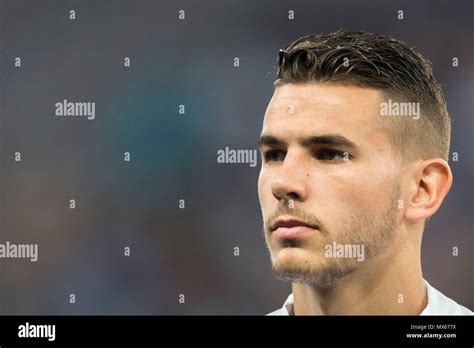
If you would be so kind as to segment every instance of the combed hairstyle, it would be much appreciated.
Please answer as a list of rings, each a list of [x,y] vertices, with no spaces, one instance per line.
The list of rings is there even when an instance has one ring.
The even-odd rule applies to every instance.
[[[299,38],[279,53],[276,66],[278,79],[273,83],[275,87],[291,83],[298,84],[310,82],[349,85],[378,89],[386,101],[390,99],[400,102],[420,103],[420,117],[417,121],[410,117],[402,116],[379,117],[388,125],[387,130],[393,142],[396,152],[404,159],[414,160],[418,159],[439,158],[448,159],[450,140],[450,120],[443,92],[439,84],[434,78],[430,62],[403,42],[391,37],[365,32],[338,31],[330,34],[310,35]]]

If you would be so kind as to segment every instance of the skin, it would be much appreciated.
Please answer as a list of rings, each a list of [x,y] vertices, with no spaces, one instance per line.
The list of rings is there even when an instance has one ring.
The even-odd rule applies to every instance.
[[[448,164],[440,158],[424,159],[406,161],[398,156],[379,111],[383,96],[378,90],[344,85],[305,83],[301,84],[285,84],[277,87],[265,113],[260,144],[262,164],[258,182],[258,191],[264,224],[264,233],[274,272],[278,278],[292,281],[295,315],[352,314],[356,315],[399,314],[418,315],[426,307],[427,297],[421,271],[420,250],[425,220],[436,212],[451,187],[452,175]],[[297,239],[281,239],[270,229],[278,218],[294,219],[309,223],[317,228]],[[341,244],[364,245],[365,257],[361,263],[353,257],[336,258],[325,256],[324,247],[333,243]],[[332,135],[323,143],[310,143],[304,139]],[[350,141],[352,146],[333,142],[335,136]]]

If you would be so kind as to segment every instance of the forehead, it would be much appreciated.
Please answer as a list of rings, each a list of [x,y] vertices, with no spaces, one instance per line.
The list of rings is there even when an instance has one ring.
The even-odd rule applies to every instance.
[[[268,106],[265,117],[309,116],[313,114],[329,113],[334,116],[350,113],[348,116],[359,117],[366,115],[366,121],[368,116],[372,116],[375,121],[375,116],[379,115],[378,111],[382,98],[381,93],[375,89],[350,86],[323,84],[312,83],[314,84],[287,84],[277,87]],[[290,113],[289,107],[293,108]]]
[[[326,133],[330,134],[337,133],[345,136],[355,141],[369,137],[380,140],[385,132],[381,120],[380,111],[380,104],[383,99],[381,93],[374,89],[349,86],[311,83],[309,84],[286,84],[276,88],[265,114],[262,133],[265,134],[270,133],[275,136],[282,137],[288,137],[300,135],[316,135]]]

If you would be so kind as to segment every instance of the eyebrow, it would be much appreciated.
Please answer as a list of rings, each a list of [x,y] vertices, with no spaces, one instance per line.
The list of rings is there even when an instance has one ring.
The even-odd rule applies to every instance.
[[[303,138],[299,140],[299,144],[305,147],[310,147],[316,145],[321,145],[340,146],[349,149],[354,150],[358,147],[351,141],[345,137],[340,135],[334,134],[330,134],[328,135],[312,136]],[[274,136],[268,135],[262,135],[258,143],[258,147],[259,151],[263,146],[285,146],[288,144],[286,142]]]

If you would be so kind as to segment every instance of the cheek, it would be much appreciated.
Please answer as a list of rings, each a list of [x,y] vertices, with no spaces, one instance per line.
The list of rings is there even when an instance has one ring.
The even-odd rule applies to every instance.
[[[373,210],[384,205],[393,186],[393,177],[383,170],[378,170],[374,168],[352,168],[336,173],[327,174],[315,177],[313,184],[315,189],[313,193],[317,201],[316,207],[320,206],[321,219],[327,218],[331,221],[343,221],[350,215],[359,215]]]
[[[261,170],[258,179],[258,194],[261,208],[263,213],[265,212],[266,204],[267,199],[268,201],[268,195],[272,194],[271,193],[269,179],[269,175],[263,170]]]

